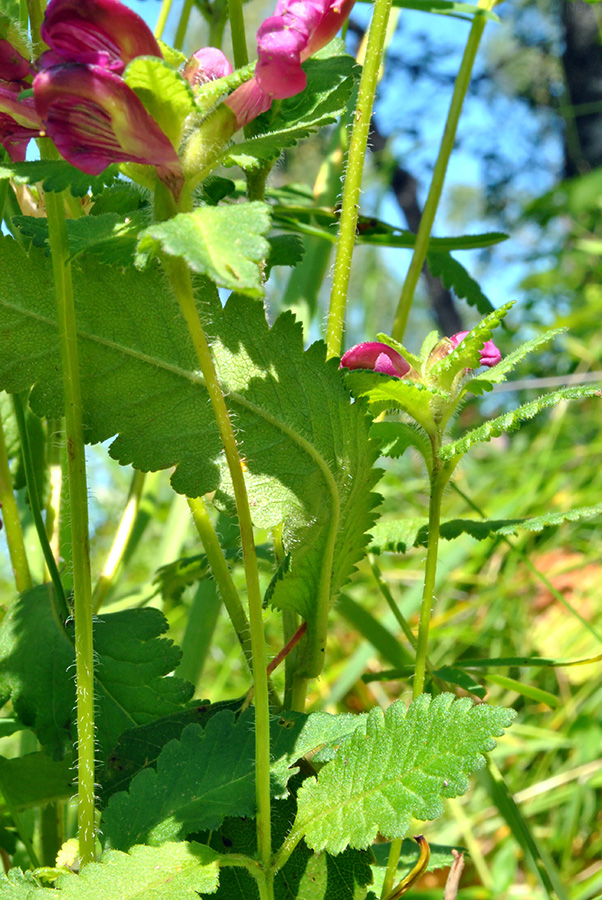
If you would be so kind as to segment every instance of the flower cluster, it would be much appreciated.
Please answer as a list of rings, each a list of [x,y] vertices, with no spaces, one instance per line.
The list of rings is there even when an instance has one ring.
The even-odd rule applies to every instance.
[[[383,343],[377,342],[363,342],[349,349],[341,358],[340,368],[357,369],[367,369],[400,378],[409,378],[413,380],[419,380],[419,375],[397,350]],[[437,346],[431,355],[434,358],[442,358],[446,356],[462,342],[469,332],[465,331],[454,334],[449,338],[444,338]],[[480,352],[480,366],[491,367],[497,365],[502,359],[501,353],[492,340],[485,342]]]
[[[155,166],[158,176],[172,187],[183,180],[182,164],[175,146],[121,76],[129,62],[139,56],[163,57],[159,45],[142,19],[118,0],[49,0],[40,34],[49,48],[33,66],[6,41],[0,40],[0,140],[13,160],[24,160],[26,144],[32,136],[48,135],[66,160],[89,174],[97,175],[112,162],[132,162]],[[300,64],[335,35],[355,0],[279,0],[275,14],[264,22],[258,32],[258,60],[253,78],[239,87],[224,102],[232,121],[231,134],[270,107],[273,100],[291,96],[304,89],[307,80]],[[188,62],[182,73],[192,86],[232,73],[232,66],[217,48],[202,48]],[[23,90],[30,88],[33,74],[33,96],[19,97]]]

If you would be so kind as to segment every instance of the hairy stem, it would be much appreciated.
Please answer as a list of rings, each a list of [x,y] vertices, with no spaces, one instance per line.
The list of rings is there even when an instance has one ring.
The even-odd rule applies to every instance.
[[[346,303],[356,231],[362,176],[374,100],[387,34],[387,26],[392,5],[391,0],[375,0],[373,14],[369,30],[366,60],[362,72],[351,138],[343,192],[340,223],[327,327],[327,357],[340,356],[344,324]]]
[[[476,55],[486,22],[486,16],[479,12],[475,14],[456,81],[427,199],[424,208],[409,269],[404,284],[393,324],[392,336],[399,341],[403,339],[417,283],[425,261],[432,229],[443,187],[450,156],[453,149],[460,115],[469,84]],[[493,5],[488,3],[487,8]]]
[[[212,573],[250,670],[253,670],[253,661],[249,623],[236,588],[229,570],[228,565],[214,528],[202,498],[188,498],[188,502],[193,518],[194,524],[201,540]]]
[[[46,196],[49,235],[57,308],[57,318],[62,365],[72,544],[74,596],[78,749],[78,804],[79,850],[82,866],[94,860],[95,852],[95,815],[94,804],[95,782],[94,675],[91,578],[88,523],[88,499],[83,432],[81,387],[73,289],[63,198],[60,194],[48,192]]]
[[[17,505],[13,489],[3,427],[0,418],[0,502],[2,510],[2,516],[13,574],[17,591],[22,592],[32,587],[32,582]]]
[[[202,324],[195,303],[190,273],[183,259],[164,256],[163,263],[172,285],[190,334],[221,437],[233,487],[239,521],[247,588],[253,665],[256,747],[255,746],[258,850],[262,864],[268,869],[271,858],[270,773],[269,697],[267,671],[267,657],[263,627],[262,604],[252,522],[246,486],[233,427]]]

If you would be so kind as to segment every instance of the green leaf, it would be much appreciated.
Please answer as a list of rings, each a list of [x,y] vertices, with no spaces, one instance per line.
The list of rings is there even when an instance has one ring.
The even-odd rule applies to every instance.
[[[390,552],[405,553],[416,545],[419,532],[428,525],[428,519],[424,517],[418,518],[407,518],[385,519],[380,520],[371,528],[371,537],[370,552],[379,555],[384,552]]]
[[[289,572],[275,585],[271,603],[280,608],[293,608],[307,620],[310,636],[319,602],[327,607],[350,576],[367,542],[366,534],[374,520],[377,446],[369,439],[370,422],[362,402],[352,402],[335,359],[326,361],[325,345],[319,342],[304,350],[301,326],[286,312],[269,328],[262,303],[234,295],[223,308],[214,287],[202,278],[195,282],[198,311],[206,327],[228,406],[235,420],[254,522],[258,527],[270,529],[283,523],[283,541],[290,558]],[[195,497],[215,490],[218,504],[232,506],[233,494],[219,436],[186,327],[164,280],[155,272],[117,271],[85,259],[73,265],[86,440],[93,443],[118,435],[109,452],[121,462],[145,471],[176,467],[171,480],[176,491]],[[33,250],[28,257],[11,239],[1,239],[0,258],[3,276],[0,288],[0,387],[14,392],[34,385],[30,405],[39,416],[62,416],[62,386],[54,299],[44,287],[52,278],[49,261]]]
[[[466,390],[474,394],[480,393],[481,385],[484,390],[489,390],[493,384],[501,383],[506,380],[507,375],[530,353],[547,343],[556,336],[565,332],[566,328],[553,329],[522,344],[515,350],[504,358],[496,365],[467,383]]]
[[[435,384],[441,384],[448,389],[457,375],[467,368],[474,369],[480,366],[481,351],[485,343],[491,339],[493,329],[497,327],[513,307],[515,301],[511,301],[488,315],[475,326],[458,345],[447,355],[435,362],[429,371],[429,379]]]
[[[248,709],[236,719],[232,711],[222,710],[207,720],[204,729],[194,723],[185,727],[179,740],[171,740],[159,753],[156,769],[145,768],[131,780],[129,793],[122,792],[112,796],[103,815],[103,833],[110,846],[125,849],[141,841],[153,844],[183,838],[190,833],[217,828],[226,816],[249,816],[255,814],[254,737],[254,711]],[[295,774],[294,762],[311,751],[340,742],[366,723],[365,716],[317,714],[286,712],[271,722],[272,790],[274,795],[285,793],[287,781]]]
[[[92,252],[104,262],[112,265],[125,266],[132,264],[140,230],[149,224],[151,217],[150,207],[130,212],[126,217],[112,212],[82,217],[78,219],[67,219],[66,224],[71,259],[83,252]],[[46,218],[23,216],[14,216],[13,222],[25,236],[30,237],[36,247],[48,248],[48,227]]]
[[[374,422],[369,435],[379,443],[381,450],[381,455],[393,458],[400,458],[408,448],[413,446],[420,453],[430,471],[432,463],[432,448],[427,435],[417,427],[407,423],[397,422]]]
[[[488,421],[478,428],[470,430],[458,441],[444,445],[440,451],[440,455],[443,460],[449,460],[457,456],[462,456],[476,443],[490,440],[506,432],[511,432],[519,428],[522,423],[532,418],[544,409],[556,405],[560,402],[602,395],[602,387],[581,387],[566,388],[547,394],[516,409],[503,415]]]
[[[280,234],[269,237],[270,251],[267,262],[269,267],[280,266],[294,267],[300,262],[304,255],[305,251],[303,241],[299,235],[287,234]]]
[[[118,177],[118,170],[116,166],[109,166],[100,176],[92,176],[83,172],[64,161],[39,161],[6,163],[0,164],[0,180],[13,178],[17,184],[34,184],[41,181],[45,191],[60,192],[68,188],[74,196],[84,196],[91,187],[94,193],[99,193],[105,185],[112,183]]]
[[[43,887],[33,872],[24,872],[16,867],[12,867],[8,873],[0,876],[0,900],[56,900],[57,895],[54,889]]]
[[[384,411],[396,409],[406,413],[428,432],[433,433],[436,427],[430,405],[431,398],[438,396],[447,399],[443,393],[419,383],[415,383],[386,375],[382,373],[362,370],[347,371],[345,377],[348,384],[355,396],[367,398],[372,415],[376,416]]]
[[[181,652],[171,641],[159,637],[168,627],[160,610],[148,608],[130,610],[104,615],[95,622],[94,643],[97,660],[95,676],[96,737],[100,758],[104,760],[122,732],[133,725],[147,723],[160,716],[176,711],[192,694],[192,686],[174,677],[167,677],[177,666]],[[19,596],[0,625],[0,698],[12,700],[15,711],[23,723],[34,730],[39,740],[55,755],[60,755],[70,748],[74,734],[75,686],[72,671],[74,665],[73,622],[61,628],[52,608],[51,587],[45,584]]]
[[[291,147],[312,132],[334,121],[345,109],[352,90],[357,69],[353,58],[343,51],[341,42],[334,41],[326,50],[306,61],[303,66],[307,76],[307,87],[302,93],[282,101],[275,116],[269,112],[257,120],[258,129],[264,127],[267,132],[233,145],[227,152],[223,161],[226,166],[237,165],[244,169],[258,168],[264,163],[279,157],[283,149]],[[325,53],[333,54],[325,57]]]
[[[392,704],[384,714],[378,707],[370,712],[365,734],[358,729],[339,749],[332,763],[324,767],[315,781],[307,780],[298,792],[298,813],[293,829],[295,834],[303,834],[308,845],[316,851],[340,852],[346,847],[362,848],[370,845],[379,832],[390,838],[403,837],[410,825],[412,816],[424,820],[435,819],[443,813],[442,799],[458,796],[469,788],[468,775],[485,764],[483,753],[496,746],[492,736],[500,736],[513,719],[513,711],[481,704],[475,707],[468,699],[455,700],[452,694],[442,694],[433,699],[423,694],[407,708],[400,700]]]
[[[10,801],[10,805],[18,810],[71,798],[75,794],[73,760],[69,755],[62,761],[56,761],[41,751],[10,759],[0,757],[0,789],[5,799]]]
[[[218,857],[216,853],[206,846],[196,843],[167,843],[160,848],[141,846],[134,847],[128,854],[113,849],[104,854],[100,862],[88,864],[79,874],[65,873],[58,877],[57,889],[63,900],[147,900],[152,896],[166,900],[197,900],[199,892],[212,893],[217,889],[219,877]]]
[[[195,112],[196,108],[192,89],[188,82],[164,60],[153,56],[138,56],[128,64],[123,74],[124,79],[128,85],[137,95],[147,110],[170,140],[177,151],[179,147],[184,121],[189,114]]]
[[[426,260],[429,270],[435,277],[439,277],[446,288],[453,291],[458,298],[466,299],[469,305],[475,307],[480,314],[484,316],[494,311],[492,303],[485,295],[478,284],[471,276],[462,264],[453,258],[449,253],[431,251],[427,255]]]
[[[148,724],[123,731],[100,774],[101,781],[99,798],[101,805],[105,806],[111,796],[116,793],[127,790],[133,777],[146,768],[154,768],[162,750],[170,741],[180,739],[182,732],[187,725],[194,723],[204,727],[211,717],[227,708],[236,713],[240,708],[244,700],[234,700],[211,704],[207,702],[197,702],[190,708],[168,716],[163,716]]]
[[[167,254],[184,258],[194,272],[206,275],[218,285],[255,296],[263,295],[262,273],[260,263],[268,255],[269,246],[264,236],[270,228],[269,208],[261,201],[227,206],[213,207],[200,207],[189,213],[181,213],[164,222],[154,224],[140,233],[137,262],[140,266],[147,260],[149,255],[160,249]]]
[[[466,19],[472,19],[476,14],[483,15],[484,17],[493,21],[500,22],[499,17],[491,11],[475,5],[454,0],[393,0],[394,7],[411,9],[431,13],[436,13]],[[361,2],[371,2],[371,0],[361,0]]]

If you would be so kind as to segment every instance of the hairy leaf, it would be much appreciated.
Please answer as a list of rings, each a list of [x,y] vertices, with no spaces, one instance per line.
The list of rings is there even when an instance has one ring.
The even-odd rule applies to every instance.
[[[275,116],[270,111],[257,120],[258,129],[264,127],[268,132],[233,145],[224,157],[225,166],[238,165],[245,169],[253,169],[279,157],[283,149],[291,147],[312,132],[334,121],[345,109],[354,84],[355,60],[346,53],[339,42],[334,42],[331,46],[307,61],[303,67],[307,75],[307,87],[302,93],[282,101]]]
[[[294,834],[304,834],[306,843],[316,851],[340,852],[346,847],[362,848],[370,845],[379,832],[390,838],[402,837],[409,827],[412,816],[424,820],[437,818],[443,811],[442,799],[459,796],[469,787],[468,775],[485,764],[483,753],[496,746],[492,736],[500,736],[513,719],[513,711],[484,705],[475,706],[467,699],[455,700],[452,694],[442,694],[433,699],[428,695],[422,695],[407,708],[401,701],[394,702],[384,714],[378,707],[370,712],[365,734],[359,729],[340,747],[332,763],[324,767],[315,781],[307,780],[298,792],[298,814],[294,826]]]
[[[602,396],[602,387],[588,387],[583,386],[566,388],[547,394],[518,408],[486,422],[478,428],[467,431],[460,440],[445,445],[441,448],[440,455],[442,459],[449,460],[457,456],[463,456],[475,443],[487,441],[504,433],[514,431],[524,422],[532,418],[542,410],[558,404],[559,402],[579,399],[594,396]]]
[[[350,575],[367,541],[365,534],[374,520],[377,446],[369,440],[369,419],[361,402],[352,403],[335,359],[327,361],[323,343],[316,343],[304,352],[301,327],[290,313],[282,314],[270,329],[261,303],[236,295],[222,308],[215,288],[201,278],[196,283],[197,304],[208,333],[245,464],[247,486],[255,525],[268,529],[283,523],[283,542],[290,556],[287,574],[275,584],[271,603],[280,608],[293,608],[307,620],[310,637],[318,609],[323,613]],[[86,440],[94,443],[118,435],[109,452],[121,462],[145,471],[176,467],[172,480],[175,490],[193,497],[215,490],[217,502],[232,505],[232,490],[215,423],[186,328],[164,280],[152,272],[116,271],[84,259],[74,270]],[[0,262],[4,273],[0,290],[0,387],[15,392],[33,386],[30,405],[40,416],[59,417],[64,413],[54,299],[45,287],[52,279],[49,261],[33,250],[28,258],[12,240],[0,239]],[[308,675],[318,674],[323,663],[313,660]]]
[[[375,422],[372,426],[370,433],[371,437],[377,440],[381,448],[381,455],[399,459],[409,447],[413,446],[420,454],[430,469],[432,461],[432,450],[430,442],[426,434],[415,426],[407,423],[397,422]]]
[[[104,761],[123,730],[177,710],[191,697],[192,686],[176,677],[165,677],[177,667],[181,652],[171,641],[159,636],[167,630],[167,622],[159,610],[149,608],[130,610],[104,615],[95,622],[94,643],[97,660],[95,674],[96,735],[100,758]],[[62,629],[53,612],[50,585],[44,585],[20,595],[0,625],[0,695],[4,702],[10,698],[21,721],[35,731],[38,738],[53,754],[60,755],[71,746],[74,735],[75,701],[73,627],[72,621]]]
[[[156,769],[145,768],[131,780],[129,793],[122,792],[111,797],[103,817],[103,835],[110,846],[125,849],[141,841],[155,844],[182,838],[191,833],[218,827],[226,816],[249,816],[255,814],[254,737],[254,711],[248,709],[236,719],[232,711],[219,712],[205,721],[205,729],[194,723],[185,727],[179,740],[171,740],[158,755]],[[300,757],[318,748],[325,750],[344,740],[358,728],[365,727],[366,716],[317,714],[308,715],[288,711],[271,723],[272,789],[274,795],[285,793],[287,781],[295,774],[294,764]]]
[[[188,82],[164,60],[151,56],[139,56],[130,62],[122,75],[128,85],[137,95],[147,110],[170,140],[177,150],[179,146],[183,124],[186,117],[196,109],[192,89]]]
[[[427,253],[426,262],[432,275],[439,277],[446,288],[453,291],[458,298],[466,299],[469,305],[475,307],[483,317],[495,310],[491,302],[482,291],[479,285],[471,276],[462,264],[453,258],[449,253],[431,251]]]
[[[166,221],[152,224],[139,235],[137,262],[142,265],[150,255],[159,249],[171,256],[179,256],[184,258],[194,272],[207,276],[219,286],[246,293],[252,296],[260,296],[264,293],[260,263],[269,254],[269,245],[264,237],[270,226],[269,209],[266,204],[258,202],[215,207],[211,206],[199,207],[190,213],[181,213]]]
[[[372,414],[375,416],[384,411],[393,409],[402,410],[413,418],[428,432],[433,432],[436,426],[429,404],[433,397],[438,395],[444,397],[441,393],[422,384],[406,381],[377,372],[358,370],[353,370],[346,373],[347,382],[355,395],[367,398]]]

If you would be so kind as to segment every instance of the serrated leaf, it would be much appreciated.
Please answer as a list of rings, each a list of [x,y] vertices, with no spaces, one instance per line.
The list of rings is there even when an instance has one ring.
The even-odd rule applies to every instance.
[[[466,433],[462,438],[457,441],[443,446],[440,451],[440,455],[443,460],[449,460],[465,454],[473,445],[479,442],[489,441],[505,432],[511,432],[515,430],[524,422],[532,418],[541,411],[562,402],[594,396],[602,396],[602,387],[588,387],[583,386],[562,389],[543,396],[501,416],[488,421],[481,426]]]
[[[103,833],[110,846],[125,849],[141,841],[153,844],[183,838],[190,833],[217,828],[226,816],[249,816],[255,814],[254,733],[254,710],[247,710],[236,719],[232,710],[222,710],[206,720],[204,730],[197,724],[186,725],[179,739],[170,741],[158,756],[156,768],[145,768],[131,780],[129,793],[121,792],[112,796],[103,815]],[[271,722],[272,791],[275,796],[285,792],[287,781],[295,774],[294,763],[302,756],[319,747],[326,748],[343,741],[358,728],[365,727],[365,716],[314,714],[287,712]]]
[[[244,700],[235,700],[216,703],[198,702],[191,708],[157,719],[153,722],[124,731],[109,756],[100,774],[100,789],[99,798],[101,806],[105,806],[111,796],[116,793],[127,790],[133,777],[146,768],[154,768],[162,750],[170,741],[179,739],[185,727],[194,723],[204,727],[208,720],[224,709],[229,709],[233,712],[238,712]]]
[[[384,411],[396,409],[405,412],[423,427],[427,433],[433,433],[436,427],[430,405],[432,398],[436,396],[445,397],[441,392],[422,384],[403,380],[377,372],[358,370],[352,370],[345,374],[347,383],[355,396],[367,398],[373,417]]]
[[[429,379],[435,384],[441,384],[449,389],[455,376],[467,368],[474,369],[480,366],[481,351],[485,342],[491,339],[493,329],[497,327],[513,307],[515,301],[511,301],[488,315],[476,325],[456,347],[447,355],[435,362],[429,372]]]
[[[153,56],[138,56],[128,64],[123,74],[124,79],[128,85],[137,95],[147,110],[170,140],[177,151],[179,147],[183,124],[186,117],[196,109],[192,89],[188,82],[164,60]]]
[[[151,211],[149,207],[131,212],[125,217],[116,213],[107,213],[66,220],[69,248],[72,259],[82,252],[92,252],[104,262],[113,265],[124,266],[132,264],[139,233],[151,221]],[[25,236],[29,237],[37,247],[48,248],[48,226],[46,218],[23,216],[14,216],[13,222]]]
[[[553,329],[522,344],[515,350],[506,356],[497,364],[467,383],[465,390],[475,394],[482,385],[484,390],[489,390],[491,385],[504,382],[507,376],[527,355],[548,342],[558,335],[566,332],[566,328]]]
[[[280,266],[295,267],[302,259],[305,252],[305,248],[302,240],[299,235],[287,234],[274,235],[269,237],[270,252],[267,262],[269,267]]]
[[[96,737],[100,759],[104,760],[125,728],[151,721],[161,715],[176,711],[191,697],[192,686],[175,677],[165,677],[177,667],[181,651],[170,641],[159,637],[167,628],[166,621],[158,609],[132,609],[105,615],[95,623],[94,642],[97,659],[95,672]],[[11,697],[15,711],[23,723],[34,730],[39,740],[55,755],[60,755],[71,746],[74,734],[75,700],[73,632],[72,622],[64,631],[59,625],[53,611],[50,585],[43,585],[20,595],[0,625],[0,696],[5,700]]]
[[[189,213],[181,213],[164,222],[154,224],[143,231],[139,237],[137,261],[139,265],[145,262],[150,254],[160,249],[169,255],[183,257],[194,272],[208,276],[217,285],[255,296],[262,296],[263,290],[260,262],[268,255],[269,246],[264,237],[270,227],[269,208],[261,201],[227,206],[213,207],[200,207]]]
[[[0,900],[56,900],[57,895],[54,889],[43,887],[33,872],[24,872],[14,866],[7,873],[0,876]]]
[[[118,177],[118,170],[116,166],[108,166],[100,176],[92,176],[85,173],[64,161],[48,161],[37,160],[29,162],[0,163],[0,180],[13,178],[17,184],[34,184],[41,181],[45,191],[58,192],[69,189],[74,196],[84,196],[90,188],[96,193],[101,191],[104,186],[113,182]]]
[[[428,519],[424,517],[385,519],[379,521],[371,528],[371,537],[370,552],[379,555],[385,551],[404,553],[416,545],[419,532],[428,525]]]
[[[408,423],[396,422],[374,422],[369,435],[379,443],[381,455],[393,458],[400,458],[408,448],[413,446],[421,455],[429,469],[432,463],[432,448],[427,435],[416,427]]]
[[[0,756],[0,789],[5,800],[10,802],[10,806],[19,810],[34,806],[41,806],[47,803],[68,799],[75,794],[73,761],[69,756],[58,762],[42,752],[37,752],[9,759]]]
[[[324,610],[348,579],[367,541],[366,534],[374,520],[377,447],[368,439],[370,421],[361,402],[352,403],[335,359],[326,362],[325,346],[319,342],[304,350],[301,326],[286,312],[269,328],[262,304],[235,294],[223,308],[214,287],[202,278],[195,282],[197,307],[208,334],[219,375],[237,431],[254,521],[258,527],[270,529],[282,523],[285,548],[291,554],[288,574],[274,586],[273,605],[297,610],[313,629],[319,601]],[[119,435],[109,449],[112,457],[145,471],[176,467],[171,482],[177,491],[195,497],[214,490],[219,504],[232,504],[232,491],[218,433],[186,327],[164,280],[154,272],[119,271],[86,260],[73,264],[86,440],[93,443]],[[40,416],[59,417],[64,413],[54,299],[44,287],[52,278],[49,260],[33,251],[27,257],[11,239],[1,239],[0,254],[3,276],[0,288],[0,387],[14,392],[32,386],[31,406]]]
[[[67,873],[60,875],[57,882],[57,890],[63,900],[146,900],[153,896],[166,900],[197,900],[199,892],[212,893],[217,889],[219,877],[218,855],[208,847],[197,843],[178,842],[164,844],[161,848],[142,846],[133,847],[129,854],[112,849],[104,854],[100,862],[88,864],[78,875]]]
[[[483,753],[496,746],[492,736],[500,736],[513,719],[513,711],[481,704],[475,707],[468,699],[455,700],[452,694],[442,694],[433,699],[428,695],[422,695],[407,708],[401,701],[394,702],[384,714],[378,707],[370,712],[365,735],[358,730],[338,751],[332,763],[322,769],[316,780],[304,782],[298,793],[298,814],[293,827],[294,834],[303,834],[308,845],[316,851],[340,852],[346,847],[362,848],[370,845],[379,832],[390,838],[404,837],[413,817],[424,820],[435,819],[443,813],[442,799],[458,796],[469,788],[468,775],[485,764]]]
[[[427,254],[426,261],[431,274],[439,278],[448,290],[452,290],[458,298],[465,299],[469,305],[476,308],[480,314],[484,316],[495,310],[491,302],[482,291],[479,285],[472,277],[461,263],[445,252],[434,252],[430,250]]]
[[[325,58],[312,57],[303,64],[307,77],[307,88],[299,94],[282,101],[275,116],[268,113],[258,120],[258,127],[264,126],[268,132],[233,145],[222,160],[226,166],[238,165],[244,169],[254,169],[266,162],[279,157],[283,149],[291,147],[312,132],[334,121],[345,109],[353,87],[355,63],[354,59],[343,51]]]

